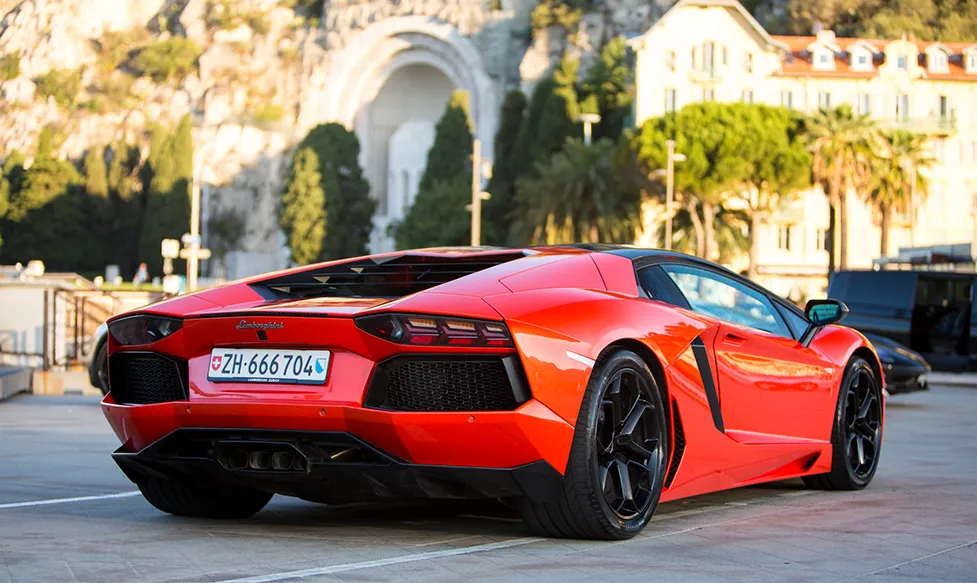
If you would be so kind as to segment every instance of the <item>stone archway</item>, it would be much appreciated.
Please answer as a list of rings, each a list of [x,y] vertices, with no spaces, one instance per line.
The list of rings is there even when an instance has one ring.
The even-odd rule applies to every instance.
[[[409,177],[406,184],[413,184],[418,159],[426,157],[428,135],[439,117],[452,90],[461,89],[468,92],[470,112],[475,134],[485,145],[482,150],[490,156],[496,130],[500,89],[485,72],[481,56],[474,44],[453,25],[426,16],[405,16],[383,20],[356,34],[333,59],[324,111],[326,119],[339,122],[356,131],[361,144],[360,161],[370,182],[372,194],[379,202],[370,251],[377,252],[392,250],[394,244],[386,234],[387,226],[403,217],[403,182],[404,173]],[[404,151],[412,142],[405,134],[417,136],[413,142],[417,148],[426,143],[422,156]],[[398,162],[398,168],[391,168],[391,147],[402,150],[393,156]]]

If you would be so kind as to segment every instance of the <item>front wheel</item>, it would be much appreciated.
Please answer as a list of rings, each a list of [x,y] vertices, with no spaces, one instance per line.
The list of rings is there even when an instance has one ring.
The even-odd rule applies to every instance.
[[[532,531],[551,537],[619,540],[632,537],[642,530],[654,513],[662,491],[667,453],[667,438],[665,410],[659,388],[647,364],[635,353],[621,348],[602,357],[595,366],[581,406],[562,489],[550,502],[541,503],[525,500],[521,506],[523,518]]]
[[[804,477],[805,484],[809,487],[828,490],[855,490],[864,488],[871,482],[877,469],[882,445],[883,419],[881,385],[875,372],[866,360],[856,357],[849,362],[842,380],[832,435],[832,467],[829,473]]]

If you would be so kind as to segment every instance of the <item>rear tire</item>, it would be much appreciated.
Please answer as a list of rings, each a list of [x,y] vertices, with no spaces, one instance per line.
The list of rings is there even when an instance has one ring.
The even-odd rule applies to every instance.
[[[144,482],[137,484],[144,497],[151,505],[164,512],[180,516],[227,519],[248,518],[262,509],[269,501],[273,494],[256,490],[218,486],[198,486],[179,481],[151,478]]]
[[[881,450],[883,424],[881,387],[875,372],[866,360],[854,356],[848,363],[840,388],[832,434],[832,465],[829,473],[803,477],[804,483],[811,488],[827,490],[857,490],[866,487],[872,480],[877,469]]]
[[[550,537],[616,540],[631,538],[640,532],[654,514],[662,491],[668,450],[665,411],[661,394],[648,365],[634,352],[618,349],[602,357],[595,366],[584,396],[561,489],[550,502],[540,503],[524,499],[520,508],[525,523],[535,533]]]

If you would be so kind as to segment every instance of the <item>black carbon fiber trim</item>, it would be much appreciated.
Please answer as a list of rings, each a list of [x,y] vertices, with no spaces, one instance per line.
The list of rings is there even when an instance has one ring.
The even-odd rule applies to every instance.
[[[698,336],[692,341],[691,346],[702,381],[714,423],[717,430],[724,433],[724,424],[714,377],[712,372],[707,349],[700,336]]]

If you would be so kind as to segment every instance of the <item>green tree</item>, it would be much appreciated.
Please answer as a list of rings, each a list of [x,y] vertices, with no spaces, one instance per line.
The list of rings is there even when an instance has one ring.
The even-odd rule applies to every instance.
[[[139,73],[150,77],[157,82],[163,82],[171,80],[179,81],[192,72],[201,53],[201,49],[194,40],[176,36],[154,41],[139,50],[132,62],[133,68]]]
[[[150,150],[144,170],[145,207],[140,230],[140,257],[141,261],[154,260],[160,256],[160,246],[163,239],[179,239],[189,228],[190,201],[188,196],[190,179],[188,173],[192,176],[192,138],[187,130],[178,129],[173,135],[160,125],[152,129]],[[175,262],[174,269],[178,272],[182,270],[182,263]],[[188,165],[185,157],[188,153],[191,157]]]
[[[105,163],[105,149],[101,146],[96,146],[89,149],[84,159],[84,169],[85,189],[88,195],[94,197],[101,199],[107,198],[108,194],[107,173]]]
[[[513,182],[517,181],[519,177],[527,176],[534,171],[534,161],[536,153],[534,147],[536,138],[544,112],[555,88],[555,82],[552,77],[547,77],[537,82],[528,105],[524,120],[519,129],[516,140],[512,157],[512,165],[513,169],[512,176]]]
[[[471,200],[471,188],[472,174],[469,161],[473,151],[473,138],[467,114],[467,104],[464,93],[456,92],[449,101],[441,118],[436,126],[434,142],[428,152],[426,167],[419,184],[417,196],[403,221],[395,227],[394,234],[397,245],[400,249],[443,245],[464,245],[470,242],[470,216],[465,210],[465,204]]]
[[[552,93],[549,95],[534,133],[535,138],[533,143],[531,157],[533,164],[546,160],[553,154],[562,150],[568,138],[582,137],[582,128],[576,120],[580,113],[577,92],[579,61],[565,55],[558,69],[554,72]]]
[[[107,259],[119,265],[124,274],[133,274],[138,264],[141,221],[145,203],[139,177],[141,164],[139,148],[120,141],[112,147],[112,156],[107,178],[109,193],[111,225],[110,247]]]
[[[279,223],[287,239],[292,261],[299,265],[303,265],[315,262],[322,257],[326,230],[327,215],[326,206],[326,194],[323,189],[323,178],[319,170],[319,159],[314,149],[306,147],[298,150],[293,161],[292,170],[287,182],[286,190],[279,207]]]
[[[565,149],[538,166],[536,176],[522,179],[518,188],[518,199],[525,228],[531,231],[530,241],[537,244],[551,244],[577,242],[598,243],[632,243],[640,223],[641,190],[639,186],[621,178],[634,175],[625,166],[632,164],[632,156],[625,144],[619,145],[608,139],[601,139],[587,147],[580,139],[572,139],[566,143]]]
[[[369,197],[369,185],[364,176],[358,160],[360,145],[356,135],[340,124],[330,123],[314,127],[298,146],[297,151],[310,147],[318,157],[321,185],[326,195],[324,212],[326,217],[325,231],[320,260],[337,259],[365,254],[372,229],[372,218],[376,208],[376,201]]]
[[[515,197],[516,183],[519,177],[520,162],[517,158],[517,142],[524,119],[527,102],[525,95],[518,90],[507,93],[502,106],[500,127],[495,137],[494,148],[494,165],[487,189],[493,197],[485,202],[483,208],[484,224],[499,235],[495,240],[485,239],[488,244],[504,244],[512,219],[512,208]]]
[[[904,210],[913,213],[912,194],[915,186],[916,193],[925,195],[929,185],[924,174],[918,171],[927,167],[934,161],[925,153],[926,136],[898,130],[890,132],[881,132],[875,141],[871,161],[871,183],[867,195],[867,200],[873,207],[879,218],[880,230],[880,257],[888,257],[888,244],[892,210]]]
[[[744,181],[746,187],[736,191],[743,200],[748,225],[750,263],[747,276],[754,278],[757,274],[757,258],[759,251],[759,229],[781,205],[788,202],[791,197],[810,183],[811,156],[807,149],[807,143],[802,120],[785,108],[760,105],[731,104],[732,110],[741,114],[754,139],[747,153],[749,165]]]
[[[81,69],[53,69],[35,79],[37,93],[44,98],[53,97],[58,104],[64,107],[71,107],[74,103],[81,86],[82,73]]]
[[[586,113],[597,113],[602,117],[593,130],[594,138],[608,137],[615,140],[620,137],[626,121],[630,115],[633,101],[633,83],[627,58],[627,47],[625,38],[619,36],[609,41],[602,49],[599,58],[590,69],[582,86],[582,94],[586,97],[582,100],[580,110]]]
[[[25,157],[20,151],[15,149],[10,152],[5,159],[0,174],[0,236],[4,232],[9,232],[9,226],[5,220],[11,205],[11,201],[18,197],[24,183],[26,172],[24,165]],[[0,237],[0,248],[3,243],[2,237]]]
[[[635,137],[633,147],[643,163],[649,167],[649,176],[656,169],[666,168],[667,159],[666,140],[675,139],[677,151],[683,153],[688,159],[674,167],[674,178],[677,208],[688,209],[694,228],[702,235],[697,238],[697,255],[716,261],[720,255],[715,235],[714,221],[726,198],[746,181],[751,169],[750,156],[756,145],[746,116],[739,110],[742,104],[710,103],[690,104],[675,114],[647,120]]]
[[[829,260],[829,274],[837,267],[843,270],[847,269],[848,226],[847,221],[847,194],[849,190],[857,190],[864,187],[868,181],[866,150],[875,129],[874,123],[865,116],[855,115],[849,105],[844,105],[831,110],[822,110],[809,121],[808,135],[813,156],[813,173],[816,181],[826,187],[830,207],[828,240]],[[837,249],[834,243],[837,237],[838,243]]]
[[[747,233],[750,222],[746,212],[738,209],[732,209],[721,206],[715,214],[714,224],[715,236],[719,250],[718,262],[729,263],[737,259],[740,253],[749,250],[750,242]],[[701,242],[703,236],[701,220],[693,220],[702,212],[697,208],[677,208],[673,221],[673,250],[694,255],[704,246]],[[659,233],[659,240],[664,243],[664,233]]]

